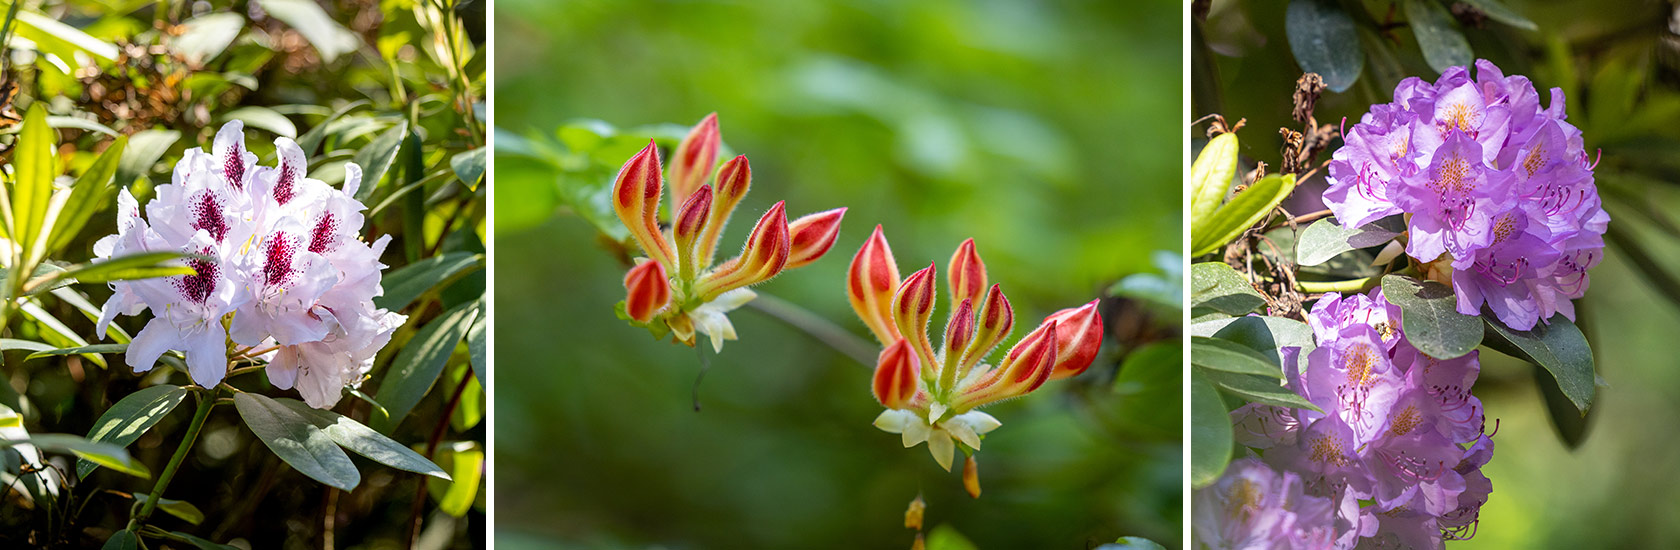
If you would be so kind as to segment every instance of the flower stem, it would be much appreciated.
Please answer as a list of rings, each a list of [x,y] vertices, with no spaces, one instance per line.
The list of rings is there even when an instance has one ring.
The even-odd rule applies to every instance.
[[[1296,286],[1299,291],[1310,293],[1349,292],[1358,292],[1372,288],[1380,284],[1383,274],[1371,277],[1358,279],[1338,281],[1298,281]]]
[[[763,292],[759,292],[757,298],[746,304],[750,307],[806,333],[820,342],[851,358],[870,369],[875,367],[876,360],[874,346],[832,322],[801,307]]]
[[[131,518],[126,530],[134,531],[146,521],[155,509],[161,498],[162,494],[178,470],[202,429],[208,414],[217,402],[214,395],[204,395],[210,391],[208,390],[197,395],[198,407],[185,435],[154,486],[147,501],[137,515]]]

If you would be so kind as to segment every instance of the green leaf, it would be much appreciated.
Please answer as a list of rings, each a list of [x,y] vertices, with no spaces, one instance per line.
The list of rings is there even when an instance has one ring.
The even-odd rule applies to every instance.
[[[1250,401],[1271,405],[1317,411],[1321,410],[1292,390],[1279,384],[1279,380],[1273,378],[1254,375],[1230,373],[1196,366],[1195,371],[1216,386],[1234,395]]]
[[[104,354],[125,353],[129,344],[95,344],[68,348],[48,349],[39,350],[27,356],[25,360],[31,360],[39,358],[54,356]]]
[[[315,425],[312,420],[267,397],[251,393],[239,393],[234,396],[235,405],[244,421],[272,452],[301,473],[322,483],[347,491],[353,490],[359,483],[360,475],[352,462],[327,433]]]
[[[1177,310],[1183,307],[1183,271],[1184,256],[1176,252],[1161,250],[1157,250],[1150,255],[1161,273],[1145,272],[1135,273],[1125,277],[1106,290],[1109,295],[1126,297]]]
[[[1097,547],[1096,550],[1167,550],[1163,546],[1148,539],[1128,536],[1120,538],[1114,543],[1105,544]]]
[[[1423,281],[1400,275],[1388,275],[1382,278],[1383,293],[1387,300],[1402,310],[1402,329],[1408,340],[1421,352],[1436,359],[1451,359],[1467,354],[1482,342],[1484,330],[1480,318],[1459,313],[1456,308],[1456,298],[1451,288],[1436,281]]]
[[[470,189],[477,190],[478,185],[482,179],[486,168],[486,148],[481,147],[456,154],[451,159],[450,164],[458,179]]]
[[[57,55],[66,62],[77,63],[79,59],[75,52],[84,52],[103,61],[113,61],[119,54],[117,47],[111,43],[94,37],[70,25],[41,14],[20,10],[17,14],[17,36],[33,41],[43,51]]]
[[[119,138],[120,134],[108,127],[94,120],[73,116],[60,116],[50,115],[45,118],[48,125],[55,129],[70,128],[102,133],[114,138]]]
[[[1281,380],[1285,377],[1279,362],[1271,360],[1257,351],[1244,345],[1215,338],[1191,336],[1191,364],[1210,369],[1234,373],[1259,375]]]
[[[453,252],[430,257],[394,270],[384,275],[382,283],[384,294],[374,299],[376,306],[394,311],[401,311],[427,291],[472,269],[483,267],[483,256],[464,252]]]
[[[1239,193],[1212,215],[1199,233],[1192,229],[1192,257],[1214,252],[1220,247],[1234,240],[1270,215],[1273,209],[1292,192],[1296,184],[1294,175],[1284,175],[1272,174],[1261,179],[1245,190]]]
[[[1245,345],[1259,352],[1270,360],[1282,364],[1281,356],[1278,350],[1285,347],[1299,347],[1303,355],[1315,350],[1314,335],[1310,326],[1305,323],[1291,319],[1267,316],[1247,316],[1242,317],[1211,320],[1193,323],[1189,331],[1192,336],[1203,336],[1217,338]]]
[[[364,169],[364,178],[355,198],[365,202],[379,186],[395,160],[401,145],[409,130],[407,121],[403,120],[390,128],[355,153],[353,161]]]
[[[190,255],[177,252],[145,252],[115,257],[101,262],[79,264],[71,266],[48,281],[73,279],[84,284],[97,284],[121,280],[131,280],[184,275],[194,275],[197,271],[177,261]]]
[[[206,517],[195,505],[188,502],[164,498],[160,498],[156,508],[185,521],[193,525],[200,525]],[[134,500],[142,504],[150,500],[150,495],[142,493],[133,493]]]
[[[407,447],[381,434],[354,420],[331,411],[315,409],[300,401],[289,399],[274,400],[308,420],[340,446],[376,462],[398,469],[446,479],[451,478],[434,463]]]
[[[1209,308],[1231,315],[1244,315],[1266,304],[1265,298],[1240,274],[1224,262],[1204,262],[1191,265],[1191,308]]]
[[[1206,223],[1224,199],[1231,186],[1236,173],[1238,158],[1238,140],[1234,133],[1228,132],[1211,139],[1203,148],[1196,158],[1192,167],[1191,214],[1192,227],[1197,228]]]
[[[1357,80],[1364,67],[1365,59],[1354,22],[1334,0],[1291,0],[1286,11],[1286,35],[1293,56],[1303,71],[1318,73],[1330,90],[1340,93],[1349,89]]]
[[[135,459],[121,446],[111,443],[90,441],[79,436],[67,434],[33,434],[25,439],[0,439],[0,448],[6,448],[19,444],[29,444],[49,452],[69,453],[103,466],[130,475],[143,478],[150,478],[150,473],[144,465]]]
[[[133,532],[126,530],[122,530],[112,534],[101,547],[102,550],[137,550],[139,547],[139,539]]]
[[[439,509],[444,512],[453,516],[462,517],[470,510],[476,499],[481,483],[485,460],[484,451],[474,442],[468,441],[455,444],[449,449],[447,460],[450,464],[453,480],[449,482],[447,488],[439,499]]]
[[[323,61],[331,63],[340,55],[353,52],[360,46],[361,42],[358,36],[335,21],[314,0],[256,0],[261,8],[270,15],[286,23],[300,33],[319,53]]]
[[[54,153],[56,146],[56,134],[46,122],[44,104],[35,102],[28,110],[21,125],[19,135],[12,153],[15,177],[10,195],[12,210],[13,234],[17,238],[19,246],[27,253],[33,250],[33,244],[40,238],[53,191],[53,180],[58,174]]]
[[[235,40],[245,24],[245,18],[238,13],[226,12],[216,12],[193,17],[183,22],[179,36],[165,35],[166,43],[170,44],[170,51],[180,55],[188,60],[199,63],[215,58]]]
[[[297,140],[300,147],[306,155],[314,155],[327,136],[329,130],[339,126],[334,123],[351,113],[370,104],[368,100],[357,100],[343,105],[329,115]]]
[[[372,427],[382,433],[390,433],[424,396],[429,392],[456,346],[462,339],[479,313],[480,302],[468,302],[446,311],[417,332],[399,353],[388,372],[383,377],[375,398],[386,407],[389,415],[370,415]]]
[[[96,307],[83,296],[71,288],[59,288],[49,291],[52,295],[71,305],[83,313],[84,317],[91,321],[96,321],[100,315],[100,308]],[[105,336],[109,337],[115,342],[121,344],[128,342],[133,338],[115,322],[108,326]]]
[[[1231,457],[1234,444],[1234,436],[1228,411],[1214,386],[1199,374],[1193,372],[1190,383],[1191,404],[1190,477],[1193,487],[1200,488],[1213,483],[1222,475]]]
[[[65,342],[79,346],[88,346],[87,342],[74,331],[70,329],[59,320],[41,307],[39,303],[32,301],[26,301],[18,308],[27,317],[34,320],[51,335],[60,338]],[[103,368],[107,366],[106,360],[97,355],[87,355],[88,359]]]
[[[1497,0],[1457,0],[1481,12],[1489,18],[1512,26],[1528,30],[1538,30],[1538,26],[1532,21],[1520,15]]]
[[[130,135],[129,145],[124,151],[119,162],[116,184],[120,186],[126,186],[141,177],[148,176],[157,163],[182,136],[180,132],[173,130],[145,130]]]
[[[1454,66],[1467,66],[1473,61],[1473,54],[1467,40],[1459,30],[1452,16],[1440,3],[1430,0],[1404,0],[1405,13],[1421,50],[1428,65],[1439,74]]]
[[[488,319],[488,315],[480,315],[466,335],[471,363],[479,373],[488,373],[489,366],[487,362],[487,342],[486,327]]]
[[[186,388],[170,385],[159,385],[141,389],[126,396],[101,415],[87,434],[89,440],[125,447],[137,440],[166,416],[182,402],[189,392]],[[77,466],[78,478],[84,478],[99,466],[92,461],[80,460]]]
[[[184,540],[201,550],[242,550],[237,547],[213,542],[193,535],[177,531],[170,532],[171,536]]]
[[[223,122],[234,120],[239,120],[249,127],[264,130],[277,135],[293,139],[297,138],[297,132],[295,124],[285,116],[268,107],[256,106],[245,106],[221,114],[219,119]]]
[[[1405,230],[1402,217],[1397,215],[1383,218],[1359,228],[1344,228],[1332,218],[1320,219],[1303,230],[1296,242],[1296,262],[1303,266],[1321,265],[1348,251],[1381,245],[1391,240]]]
[[[62,207],[55,223],[57,227],[48,242],[47,251],[49,255],[62,250],[73,242],[93,216],[112,204],[115,190],[111,183],[116,174],[122,157],[129,141],[129,137],[121,137],[108,147],[82,175],[75,180],[68,198]]]
[[[1505,326],[1492,315],[1484,315],[1489,337],[1484,342],[1491,348],[1542,367],[1554,378],[1559,389],[1575,407],[1582,416],[1591,408],[1595,392],[1595,364],[1590,344],[1577,326],[1561,313],[1557,315],[1527,331],[1516,331]]]
[[[1543,398],[1551,423],[1562,442],[1571,450],[1578,448],[1585,440],[1594,412],[1589,409],[1584,415],[1559,387],[1556,379],[1540,369],[1532,369],[1532,375]]]

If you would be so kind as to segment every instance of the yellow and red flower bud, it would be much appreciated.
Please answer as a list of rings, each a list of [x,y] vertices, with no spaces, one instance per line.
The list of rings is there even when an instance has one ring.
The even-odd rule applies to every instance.
[[[953,304],[963,299],[979,300],[987,285],[987,275],[985,266],[978,253],[973,238],[966,240],[960,245],[951,258],[949,264],[948,282],[952,295],[951,299]]]
[[[672,231],[679,263],[679,278],[683,281],[691,281],[703,266],[699,264],[700,254],[696,246],[707,225],[713,200],[713,192],[710,186],[702,186],[682,204],[675,216]]]
[[[673,204],[682,204],[700,187],[704,186],[707,178],[716,163],[721,144],[721,135],[718,126],[716,113],[711,113],[695,126],[680,143],[675,151],[671,171]]]
[[[828,252],[837,239],[841,221],[847,209],[843,207],[835,209],[806,215],[790,223],[791,243],[791,255],[787,265],[788,269],[798,268],[812,263]]]
[[[941,382],[942,386],[948,386],[954,381],[958,361],[973,340],[975,333],[975,318],[972,299],[964,298],[956,307],[948,319],[943,342],[944,364],[942,373],[949,373]]]
[[[924,369],[924,375],[930,375],[934,365],[934,353],[928,333],[928,324],[934,309],[936,294],[936,267],[931,262],[929,266],[910,275],[901,283],[894,298],[893,319],[898,332],[909,341],[922,360]]]
[[[993,284],[985,295],[978,317],[976,334],[970,345],[964,350],[960,363],[963,368],[963,374],[981,361],[1006,339],[1013,329],[1013,312],[1010,303],[997,284]]]
[[[873,393],[880,403],[890,409],[903,409],[907,407],[916,393],[918,386],[919,359],[908,341],[902,339],[883,350],[879,356],[873,380]]]
[[[1035,390],[1048,380],[1056,359],[1057,325],[1052,322],[1041,331],[1036,330],[1020,341],[1008,352],[998,368],[988,372],[974,383],[966,386],[953,408],[957,410],[965,410],[991,403],[1021,396]]]
[[[730,290],[759,283],[769,279],[780,273],[785,267],[791,252],[789,230],[783,202],[777,202],[759,220],[751,232],[740,256],[729,261],[703,279],[697,287],[701,296],[708,300]]]
[[[1058,327],[1057,357],[1051,377],[1052,380],[1075,376],[1085,371],[1093,362],[1100,348],[1103,335],[1102,320],[1097,306],[1098,301],[1094,300],[1080,307],[1064,309],[1046,318],[1045,324],[1055,323]]]
[[[651,139],[649,144],[625,163],[617,175],[613,191],[613,204],[615,212],[650,259],[662,264],[668,269],[675,268],[673,249],[659,229],[657,219],[662,180],[657,148]]]
[[[699,265],[711,265],[714,258],[718,240],[732,212],[749,190],[751,181],[751,170],[747,159],[743,154],[725,162],[718,171],[714,191],[710,220],[698,245],[702,260]]]
[[[623,282],[627,295],[625,306],[627,315],[638,322],[647,322],[670,301],[671,294],[670,285],[663,265],[655,261],[645,261],[628,270]]]
[[[883,345],[890,345],[902,338],[894,323],[892,313],[894,295],[900,284],[900,278],[892,252],[879,224],[854,257],[849,269],[847,289],[849,301],[857,314]]]

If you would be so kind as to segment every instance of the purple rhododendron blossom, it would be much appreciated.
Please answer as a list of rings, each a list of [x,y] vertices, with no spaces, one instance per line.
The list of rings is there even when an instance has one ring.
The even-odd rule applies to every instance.
[[[1335,532],[1333,503],[1330,499],[1307,494],[1301,477],[1292,472],[1275,470],[1259,459],[1245,458],[1232,461],[1223,477],[1212,485],[1198,491],[1194,503],[1194,528],[1197,539],[1204,547],[1223,550],[1261,550],[1329,547]]]
[[[1406,253],[1419,262],[1449,261],[1460,313],[1476,316],[1485,305],[1504,325],[1525,331],[1559,313],[1573,320],[1572,300],[1583,295],[1588,285],[1587,271],[1600,261],[1609,216],[1602,208],[1580,130],[1566,122],[1564,92],[1553,87],[1545,108],[1531,82],[1521,75],[1506,76],[1489,61],[1478,60],[1474,79],[1467,67],[1449,68],[1433,84],[1412,77],[1397,86],[1391,103],[1375,106],[1345,133],[1344,145],[1332,155],[1324,200],[1341,224],[1352,229],[1398,213],[1407,215]]]

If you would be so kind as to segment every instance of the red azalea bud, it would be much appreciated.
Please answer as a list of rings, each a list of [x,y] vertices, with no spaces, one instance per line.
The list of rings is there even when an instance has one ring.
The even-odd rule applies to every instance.
[[[1056,324],[1052,322],[1042,331],[1035,331],[1024,338],[1007,353],[1001,365],[965,388],[954,408],[962,410],[1024,395],[1036,389],[1047,381],[1054,366],[1057,336]]]
[[[987,275],[985,266],[976,249],[974,241],[970,238],[964,241],[954,253],[950,260],[948,278],[953,303],[966,298],[978,301],[987,284]]]
[[[936,272],[935,265],[931,263],[928,267],[911,274],[901,283],[894,299],[893,319],[898,332],[911,342],[923,361],[924,368],[931,369],[934,355],[927,329],[933,311],[936,294],[935,282]]]
[[[975,319],[972,300],[964,298],[950,315],[947,324],[943,342],[945,365],[946,370],[952,369],[955,364],[972,341],[975,334]]]
[[[673,204],[682,204],[700,187],[705,185],[706,179],[717,162],[718,153],[721,147],[721,135],[718,126],[716,113],[711,113],[695,126],[680,143],[675,151],[671,171],[673,198]]]
[[[917,377],[920,369],[917,356],[912,350],[908,341],[902,339],[880,352],[873,380],[873,393],[880,403],[890,409],[905,409],[917,391]]]
[[[822,212],[806,215],[790,223],[791,243],[792,252],[787,268],[792,269],[810,264],[828,252],[837,239],[841,221],[847,209],[843,207]]]
[[[964,372],[983,361],[986,356],[1006,339],[1013,329],[1013,313],[1011,305],[1001,290],[1000,285],[993,284],[986,294],[977,321],[977,333],[970,346],[963,352],[961,362]]]
[[[762,282],[780,273],[785,267],[791,252],[789,231],[783,202],[778,202],[760,218],[750,234],[741,254],[707,276],[699,285],[700,294],[708,300],[730,290]]]
[[[1046,318],[1045,324],[1056,323],[1058,327],[1057,357],[1051,379],[1060,379],[1075,376],[1085,371],[1093,362],[1101,345],[1103,334],[1102,321],[1097,307],[1098,301],[1094,300],[1080,307],[1064,309]]]
[[[751,180],[751,170],[746,156],[738,156],[723,164],[718,171],[716,182],[714,186],[714,198],[708,224],[698,245],[702,260],[698,265],[705,266],[711,265],[714,258],[718,239],[734,209],[744,197],[749,189]]]
[[[854,257],[848,272],[847,294],[855,312],[883,345],[890,345],[902,338],[892,319],[892,300],[900,282],[894,256],[879,224]]]
[[[645,261],[629,270],[624,279],[624,285],[627,291],[626,312],[631,318],[639,322],[648,322],[662,308],[669,302],[671,293],[665,269],[658,261]]]
[[[625,163],[617,175],[613,191],[613,205],[616,213],[649,258],[670,268],[675,267],[673,262],[674,256],[671,246],[659,230],[657,218],[661,186],[661,171],[657,148],[651,139],[649,144]]]
[[[713,200],[713,192],[710,186],[701,186],[682,206],[675,217],[672,232],[680,266],[680,280],[691,282],[699,270],[699,255],[695,245],[707,224]]]

